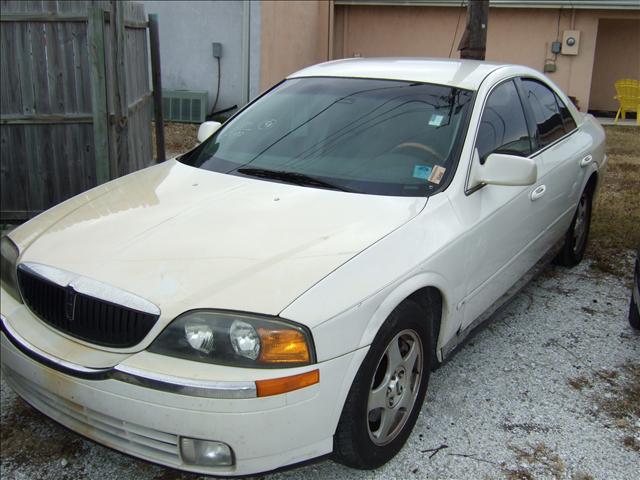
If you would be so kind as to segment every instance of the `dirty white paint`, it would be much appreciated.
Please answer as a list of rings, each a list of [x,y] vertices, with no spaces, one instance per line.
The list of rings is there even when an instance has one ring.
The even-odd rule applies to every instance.
[[[625,374],[619,366],[639,361],[640,333],[633,331],[627,323],[630,277],[617,278],[597,272],[585,262],[571,271],[552,266],[531,283],[502,310],[446,364],[432,375],[426,401],[413,433],[399,455],[379,470],[366,472],[351,470],[327,460],[266,477],[273,480],[296,479],[397,479],[428,478],[453,479],[504,478],[506,470],[523,469],[537,478],[552,478],[553,474],[544,464],[517,459],[513,449],[543,444],[564,464],[558,478],[572,479],[582,472],[598,479],[640,478],[639,454],[622,445],[624,435],[640,435],[640,419],[632,419],[626,432],[617,428],[613,419],[598,410],[594,398],[608,394],[609,388],[599,383],[579,391],[569,385],[567,380],[582,376],[590,378],[598,371],[609,370],[620,372],[615,382],[625,382]],[[89,478],[151,479],[158,478],[195,479],[201,477],[170,471],[109,450],[67,431],[27,406],[2,381],[2,471],[6,478],[28,479]],[[447,445],[431,458],[432,450]],[[630,255],[626,273],[633,269]]]

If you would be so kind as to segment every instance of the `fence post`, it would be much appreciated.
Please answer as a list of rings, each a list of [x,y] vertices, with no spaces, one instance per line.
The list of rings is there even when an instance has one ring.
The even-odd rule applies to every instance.
[[[110,178],[110,173],[108,139],[108,118],[105,61],[104,16],[103,10],[99,8],[89,8],[87,32],[89,51],[88,51],[93,119],[93,129],[96,175],[96,184],[106,183]]]
[[[114,72],[114,84],[111,89],[113,93],[114,121],[112,128],[113,136],[112,142],[111,175],[115,177],[125,173],[130,162],[128,114],[129,114],[125,66],[125,22],[124,11],[125,5],[119,1],[111,0],[111,12],[109,28],[111,36],[111,43]]]
[[[162,104],[161,66],[160,62],[159,33],[158,18],[157,14],[149,14],[149,27],[150,49],[152,77],[155,124],[156,136],[156,140],[157,162],[162,162],[166,160],[165,150],[164,127]]]

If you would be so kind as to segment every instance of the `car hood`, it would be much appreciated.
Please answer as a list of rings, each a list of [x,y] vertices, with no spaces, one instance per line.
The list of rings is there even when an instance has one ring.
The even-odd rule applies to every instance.
[[[46,264],[104,282],[138,295],[156,304],[161,310],[161,322],[166,323],[184,311],[197,308],[227,309],[276,315],[307,289],[364,249],[414,217],[425,205],[427,199],[365,195],[291,185],[216,173],[187,166],[173,160],[122,178],[60,205],[13,232],[12,237],[22,252],[20,261]]]

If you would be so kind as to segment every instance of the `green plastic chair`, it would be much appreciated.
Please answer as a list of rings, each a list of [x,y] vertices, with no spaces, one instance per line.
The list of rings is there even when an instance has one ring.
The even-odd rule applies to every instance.
[[[636,120],[639,126],[640,124],[640,81],[635,79],[621,79],[615,82],[615,86],[617,94],[614,98],[618,100],[620,106],[615,117],[614,124],[619,120],[620,114],[624,120],[627,112],[636,112]]]

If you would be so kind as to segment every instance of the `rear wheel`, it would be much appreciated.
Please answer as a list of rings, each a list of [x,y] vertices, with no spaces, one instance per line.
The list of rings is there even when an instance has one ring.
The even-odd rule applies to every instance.
[[[431,366],[432,350],[431,328],[429,314],[414,301],[407,300],[396,308],[382,326],[375,339],[357,374],[346,401],[334,438],[334,456],[337,461],[351,467],[363,469],[377,468],[387,462],[402,448],[414,426],[425,396]]]
[[[571,267],[580,263],[583,259],[587,244],[591,220],[592,202],[592,197],[590,189],[585,189],[581,196],[571,224],[566,234],[563,246],[556,259],[556,263],[565,266]]]

